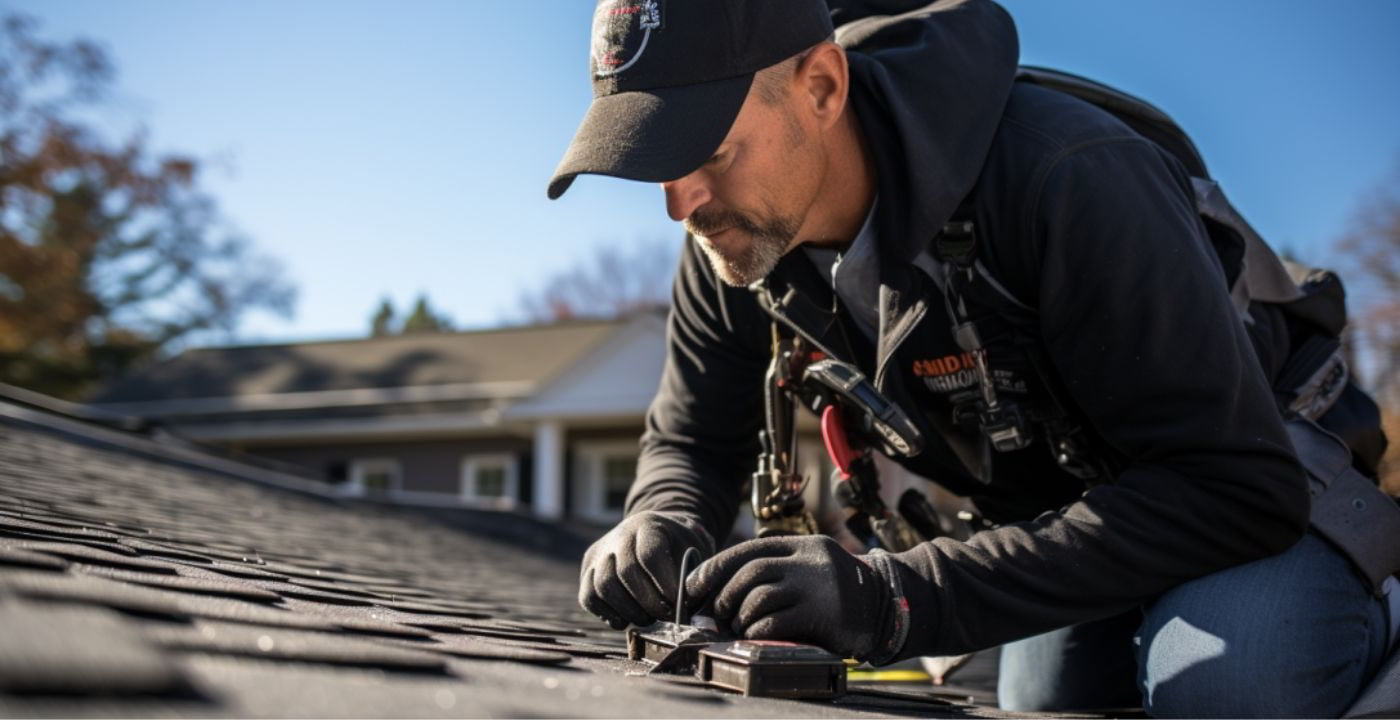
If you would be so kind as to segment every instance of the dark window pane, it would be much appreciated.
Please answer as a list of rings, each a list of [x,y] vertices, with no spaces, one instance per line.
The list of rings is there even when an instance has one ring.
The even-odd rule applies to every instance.
[[[375,470],[373,471],[365,472],[362,477],[365,490],[368,494],[383,494],[389,491],[394,484],[395,476],[393,472],[386,470]]]
[[[498,466],[483,466],[477,468],[475,472],[476,478],[476,496],[483,498],[498,498],[505,496],[506,484],[506,471],[504,467]]]
[[[604,491],[604,508],[610,510],[622,510],[626,497],[636,473],[637,458],[633,456],[614,455],[605,457],[602,464]]]

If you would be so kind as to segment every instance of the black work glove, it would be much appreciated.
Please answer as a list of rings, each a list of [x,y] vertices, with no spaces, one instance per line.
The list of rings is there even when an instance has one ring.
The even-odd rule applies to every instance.
[[[674,618],[681,559],[688,548],[695,547],[704,559],[714,553],[714,541],[697,520],[684,514],[658,511],[641,511],[628,516],[587,550],[582,561],[580,576],[579,602],[584,609],[608,622],[615,629],[621,629],[629,623],[643,627],[657,620]]]
[[[753,639],[783,640],[818,645],[834,653],[879,664],[890,661],[900,650],[908,630],[908,608],[899,585],[900,577],[885,554],[854,557],[832,539],[824,536],[783,536],[748,541],[724,551],[699,566],[686,581],[688,605],[710,613],[722,629],[728,626],[737,636]]]

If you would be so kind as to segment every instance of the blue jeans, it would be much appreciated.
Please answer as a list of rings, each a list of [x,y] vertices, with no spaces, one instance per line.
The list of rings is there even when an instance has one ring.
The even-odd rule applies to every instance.
[[[1002,650],[998,695],[1002,709],[1028,711],[1141,707],[1154,717],[1338,717],[1378,671],[1386,653],[1388,626],[1385,608],[1346,560],[1325,541],[1308,533],[1296,546],[1279,555],[1222,571],[1180,585],[1144,607],[1116,617],[1062,629],[1008,644]]]

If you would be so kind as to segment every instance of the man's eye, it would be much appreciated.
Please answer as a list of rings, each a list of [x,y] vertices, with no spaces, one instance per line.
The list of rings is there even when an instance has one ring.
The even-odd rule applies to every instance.
[[[714,153],[706,162],[707,165],[717,165],[722,161],[724,156],[723,153]]]

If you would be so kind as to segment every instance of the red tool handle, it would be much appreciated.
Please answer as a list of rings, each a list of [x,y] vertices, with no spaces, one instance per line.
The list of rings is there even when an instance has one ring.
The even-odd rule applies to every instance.
[[[840,410],[834,403],[823,409],[820,423],[824,444],[830,458],[835,466],[841,471],[843,479],[849,479],[851,475],[850,469],[853,461],[860,456],[851,446],[845,432]]]

